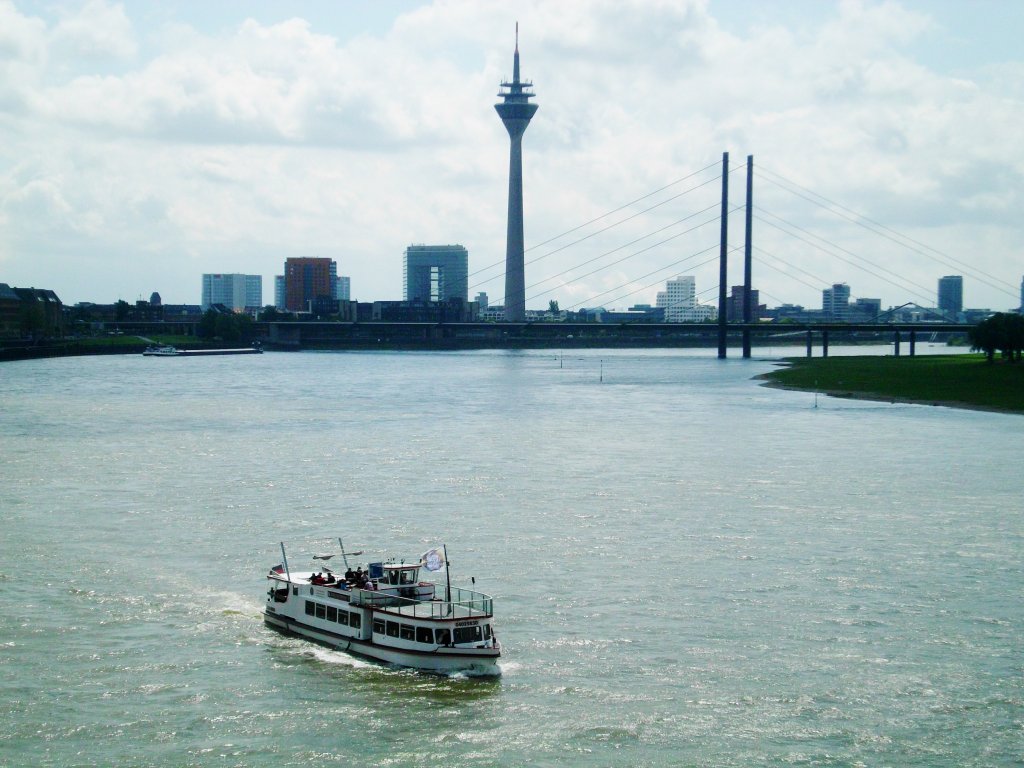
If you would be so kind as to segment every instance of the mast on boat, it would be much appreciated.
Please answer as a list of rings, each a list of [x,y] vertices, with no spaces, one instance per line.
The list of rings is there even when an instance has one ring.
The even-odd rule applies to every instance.
[[[285,547],[283,541],[280,543],[282,554],[283,561],[286,573],[289,583],[291,582],[290,576],[290,572],[288,564],[287,557],[285,551]]]

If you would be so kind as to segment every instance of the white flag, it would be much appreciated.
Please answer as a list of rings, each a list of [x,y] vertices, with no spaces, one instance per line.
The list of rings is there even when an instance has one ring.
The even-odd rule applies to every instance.
[[[420,562],[428,571],[438,571],[446,567],[446,563],[443,548],[434,548],[427,551],[421,555]]]

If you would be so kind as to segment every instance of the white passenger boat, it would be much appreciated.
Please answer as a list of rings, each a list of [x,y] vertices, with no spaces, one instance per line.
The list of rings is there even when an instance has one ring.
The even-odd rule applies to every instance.
[[[337,649],[392,664],[443,674],[462,672],[486,675],[499,675],[500,646],[493,629],[493,598],[482,593],[442,584],[421,580],[420,570],[437,571],[446,566],[444,549],[429,550],[416,563],[370,562],[365,573],[360,564],[354,572],[348,565],[348,557],[362,554],[343,552],[313,556],[324,563],[339,553],[345,561],[346,573],[336,574],[325,564],[315,571],[291,571],[283,543],[283,563],[270,569],[264,617],[267,626],[313,640]]]
[[[182,353],[176,347],[168,345],[158,346],[154,346],[150,345],[141,353],[145,356],[176,356]]]

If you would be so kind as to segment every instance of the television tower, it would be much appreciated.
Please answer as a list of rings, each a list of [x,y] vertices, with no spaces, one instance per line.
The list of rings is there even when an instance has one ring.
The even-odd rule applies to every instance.
[[[520,72],[517,22],[516,27],[516,43],[514,55],[513,77],[511,82],[502,82],[499,95],[504,101],[494,106],[510,137],[510,157],[506,260],[505,307],[505,321],[510,322],[523,322],[525,317],[524,231],[523,220],[522,165],[522,137],[539,105],[528,102],[535,94],[531,92],[532,81],[520,81]]]

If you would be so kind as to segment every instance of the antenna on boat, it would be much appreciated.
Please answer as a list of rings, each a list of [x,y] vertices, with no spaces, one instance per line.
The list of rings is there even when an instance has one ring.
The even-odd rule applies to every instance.
[[[349,565],[347,561],[347,556],[345,552],[343,543],[340,537],[338,539],[341,552],[347,570],[349,570]]]
[[[445,564],[446,580],[447,584],[446,589],[446,603],[448,603],[450,610],[451,596],[450,571],[451,564],[448,558],[446,545],[443,545]]]
[[[347,554],[352,554],[355,556],[362,555],[364,551],[355,551],[351,553],[346,553],[343,543],[340,537],[338,539],[341,552],[346,568],[349,569],[349,565],[347,559]]]
[[[291,582],[290,576],[290,572],[286,555],[285,551],[285,547],[282,540],[280,543],[282,553],[283,561],[286,573],[289,583]]]

